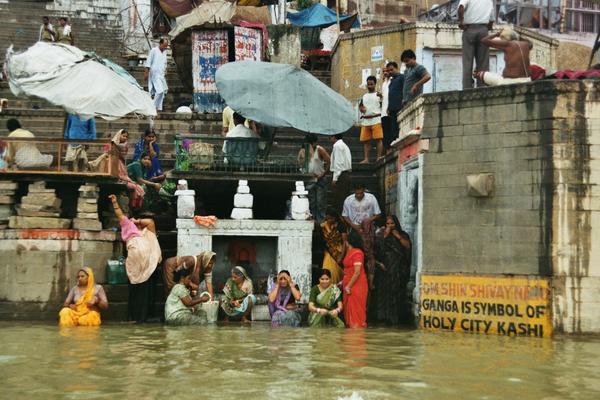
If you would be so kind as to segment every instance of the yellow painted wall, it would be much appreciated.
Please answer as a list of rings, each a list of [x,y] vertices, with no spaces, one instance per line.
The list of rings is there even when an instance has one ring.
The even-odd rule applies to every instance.
[[[385,60],[395,61],[400,65],[400,55],[403,50],[410,48],[414,49],[416,41],[416,30],[399,30],[396,26],[395,29],[387,29],[375,30],[356,33],[357,37],[347,40],[340,40],[332,59],[332,88],[351,100],[357,99],[364,93],[365,89],[360,87],[363,69],[370,68],[374,76],[377,68],[384,68]],[[372,47],[384,45],[383,61],[371,62],[371,53]],[[374,32],[382,32],[377,34]]]
[[[462,50],[462,31],[454,24],[441,24],[426,22],[417,22],[406,24],[398,24],[383,28],[358,31],[341,35],[332,52],[332,63],[331,67],[332,75],[331,87],[350,100],[356,100],[364,93],[365,89],[360,87],[363,69],[371,69],[374,76],[377,68],[383,68],[385,60],[396,61],[400,65],[400,55],[404,49],[411,49],[419,55],[419,50],[430,49],[437,53],[446,53],[459,54]],[[520,27],[517,31],[535,44],[531,53],[531,61],[542,65],[549,71],[553,71],[556,67],[557,41]],[[384,45],[383,61],[371,62],[371,52],[373,47]],[[460,62],[456,68],[463,68]],[[431,69],[431,64],[425,67]],[[502,25],[495,28],[501,29]]]
[[[522,276],[493,276],[471,275],[432,275],[422,274],[420,288],[420,313],[419,324],[422,329],[454,331],[468,333],[484,333],[511,336],[548,337],[552,335],[551,286],[549,278]]]

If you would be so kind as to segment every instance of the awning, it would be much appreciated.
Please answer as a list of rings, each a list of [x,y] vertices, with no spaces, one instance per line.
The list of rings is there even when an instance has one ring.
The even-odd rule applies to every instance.
[[[309,8],[296,13],[287,12],[287,17],[292,25],[303,27],[320,28],[325,28],[337,23],[336,13],[332,10],[318,3]],[[352,15],[340,15],[340,22],[343,22],[355,17],[355,20],[351,26],[351,28],[360,28],[360,22],[356,14]]]

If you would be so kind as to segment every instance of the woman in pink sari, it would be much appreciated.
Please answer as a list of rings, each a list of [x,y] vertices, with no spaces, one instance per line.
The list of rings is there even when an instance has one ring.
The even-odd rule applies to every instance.
[[[121,229],[121,236],[127,247],[126,270],[130,282],[129,291],[129,320],[144,322],[152,312],[153,308],[154,281],[152,275],[162,259],[161,249],[156,236],[156,228],[153,219],[130,219],[122,212],[115,195],[111,194],[109,198],[112,204],[115,215],[119,221]]]
[[[119,178],[121,182],[126,184],[131,195],[131,205],[133,209],[137,210],[141,209],[145,192],[143,187],[132,180],[128,175],[125,160],[128,150],[128,132],[121,128],[113,137],[110,144],[104,147],[104,153],[95,160],[88,163],[89,169],[93,171],[109,172],[111,175]],[[110,163],[110,171],[109,168],[109,161]]]
[[[120,129],[111,140],[110,155],[111,153],[113,161],[112,171],[122,182],[126,184],[131,194],[131,204],[133,209],[137,210],[141,208],[143,203],[143,198],[145,193],[144,188],[130,179],[127,172],[125,161],[125,157],[128,150],[128,146],[127,142],[128,138],[128,133],[125,129]]]
[[[368,285],[364,265],[364,260],[365,256],[362,247],[362,239],[356,231],[351,231],[346,240],[346,254],[343,262],[344,268],[343,289],[344,287],[343,300],[343,309],[346,326],[350,328],[361,328],[367,326],[366,318],[366,314],[368,291]]]

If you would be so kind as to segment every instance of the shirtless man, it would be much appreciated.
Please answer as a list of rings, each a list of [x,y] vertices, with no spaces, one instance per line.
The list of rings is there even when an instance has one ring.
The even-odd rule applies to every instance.
[[[493,73],[482,71],[475,71],[474,77],[483,81],[490,86],[494,86],[526,82],[531,80],[529,73],[529,54],[533,44],[529,41],[524,39],[520,39],[518,34],[513,30],[509,28],[505,28],[501,32],[485,37],[480,41],[485,45],[500,50],[504,50],[505,68],[501,76]]]

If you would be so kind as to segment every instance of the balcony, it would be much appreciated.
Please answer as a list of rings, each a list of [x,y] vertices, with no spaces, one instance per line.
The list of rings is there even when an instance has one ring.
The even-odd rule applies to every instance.
[[[298,163],[298,152],[304,145],[302,137],[295,138],[283,137],[272,143],[256,138],[227,138],[217,135],[189,134],[187,135],[177,135],[175,139],[175,149],[176,155],[175,168],[172,174],[194,180],[215,178],[236,180],[241,179],[276,181],[304,180],[310,176],[307,172],[307,158],[302,163]]]

